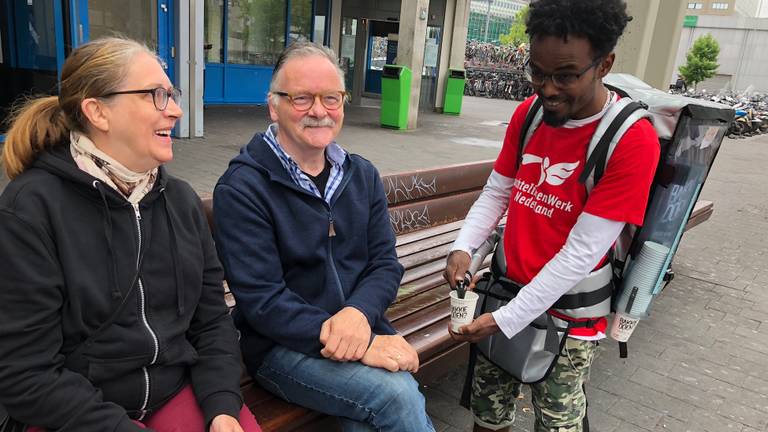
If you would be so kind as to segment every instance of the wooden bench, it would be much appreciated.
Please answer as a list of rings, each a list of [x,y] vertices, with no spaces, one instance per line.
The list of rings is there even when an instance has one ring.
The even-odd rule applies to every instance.
[[[493,161],[482,161],[433,169],[394,174],[382,177],[389,205],[390,221],[397,237],[396,245],[398,257],[405,270],[397,298],[386,314],[395,327],[414,347],[419,354],[421,366],[415,378],[423,383],[428,383],[443,375],[466,357],[469,346],[453,342],[447,331],[450,312],[448,297],[449,289],[442,276],[446,257],[469,209],[479,195],[492,169]],[[336,420],[316,412],[285,402],[261,389],[249,376],[244,375],[241,383],[245,402],[254,413],[265,431],[319,431],[340,430]],[[686,230],[710,218],[713,208],[712,202],[698,201]],[[204,196],[203,201],[209,222],[212,226],[212,199]],[[227,290],[226,299],[229,306],[233,307],[235,302],[231,293]],[[489,257],[483,267],[488,266]]]

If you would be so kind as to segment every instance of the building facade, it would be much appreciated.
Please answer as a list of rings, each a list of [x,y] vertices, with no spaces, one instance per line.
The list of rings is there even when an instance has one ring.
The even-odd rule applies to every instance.
[[[716,16],[699,16],[695,24],[683,28],[676,56],[674,72],[669,79],[670,83],[676,82],[678,67],[686,62],[686,55],[698,37],[710,34],[718,41],[720,48],[718,61],[719,67],[715,76],[699,84],[696,88],[714,92],[721,90],[729,90],[740,92],[750,89],[761,92],[768,92],[768,52],[765,48],[768,44],[768,18],[748,18],[735,15],[726,17]]]
[[[468,40],[472,40],[484,42],[498,43],[500,35],[508,33],[510,27],[519,11],[529,4],[530,0],[472,0],[470,4],[470,15],[468,25]]]
[[[710,15],[729,16],[735,13],[737,0],[688,0],[686,3],[687,15]]]

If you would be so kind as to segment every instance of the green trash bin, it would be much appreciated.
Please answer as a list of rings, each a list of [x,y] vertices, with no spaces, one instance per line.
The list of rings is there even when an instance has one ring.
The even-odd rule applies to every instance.
[[[447,80],[444,101],[443,113],[446,114],[459,115],[461,111],[462,100],[465,86],[465,70],[459,69],[449,69],[449,74]]]
[[[404,66],[396,65],[384,65],[382,73],[380,122],[382,127],[401,129],[406,129],[408,120],[409,100],[411,88],[412,73],[410,69]]]

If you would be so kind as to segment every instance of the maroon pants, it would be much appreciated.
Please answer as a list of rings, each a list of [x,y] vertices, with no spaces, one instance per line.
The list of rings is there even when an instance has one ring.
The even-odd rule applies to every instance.
[[[157,432],[207,432],[202,412],[195,398],[192,388],[188,385],[163,406],[142,422],[135,421],[139,426],[152,429]],[[254,416],[247,407],[243,406],[239,416],[239,422],[245,432],[262,432]],[[26,432],[46,432],[40,427],[29,427]]]

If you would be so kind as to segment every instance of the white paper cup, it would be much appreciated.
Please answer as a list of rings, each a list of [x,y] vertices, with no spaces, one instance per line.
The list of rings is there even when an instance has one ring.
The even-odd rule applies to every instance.
[[[451,327],[452,331],[458,333],[459,328],[472,322],[474,318],[475,310],[479,295],[471,291],[466,291],[463,299],[459,298],[456,291],[452,290],[450,293],[451,319]]]
[[[624,314],[616,313],[611,324],[610,333],[611,338],[619,342],[627,342],[640,320]]]

